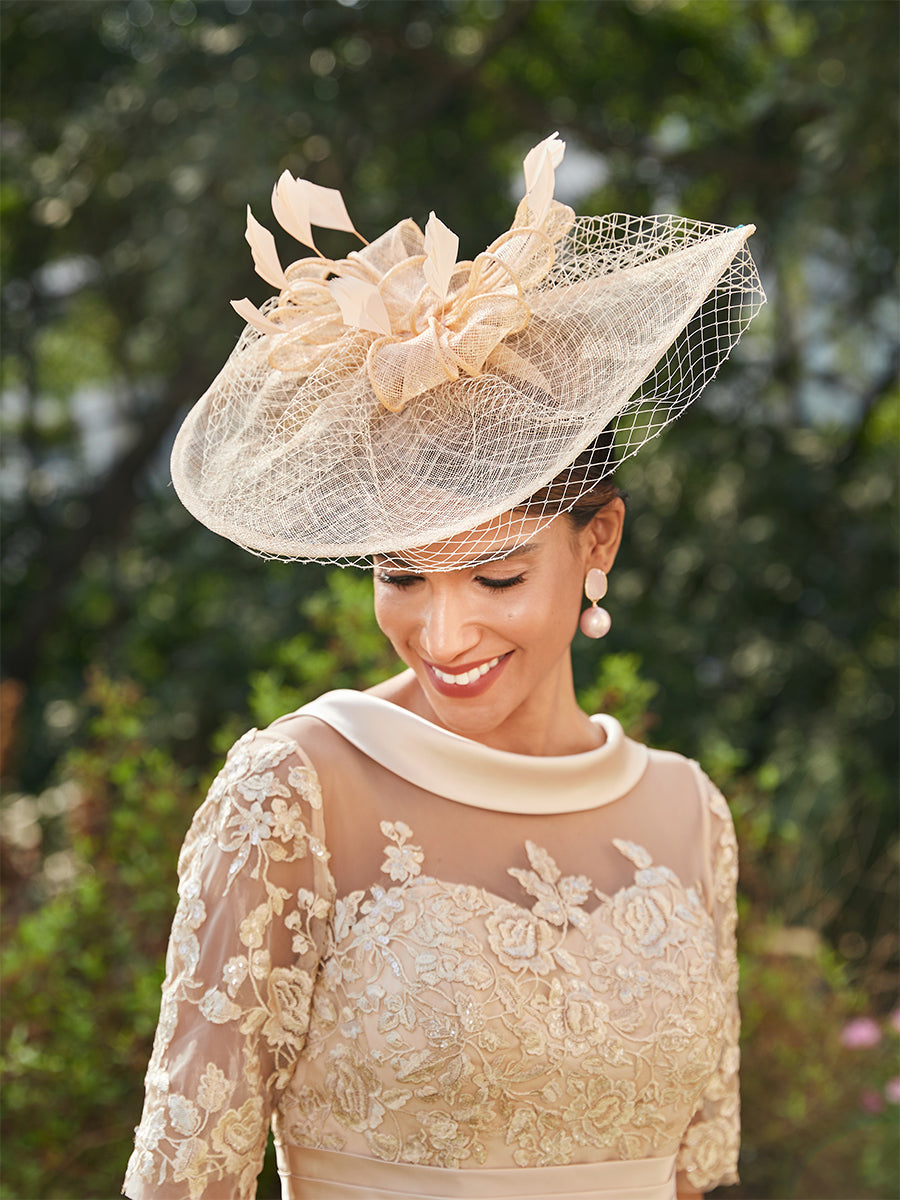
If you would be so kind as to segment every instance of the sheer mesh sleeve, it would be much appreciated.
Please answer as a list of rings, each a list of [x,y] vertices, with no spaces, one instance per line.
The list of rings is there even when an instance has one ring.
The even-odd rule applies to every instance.
[[[334,896],[323,832],[320,789],[315,773],[293,742],[276,735],[251,731],[236,743],[188,831],[179,861],[179,900],[169,944],[159,1023],[146,1081],[145,1104],[123,1190],[133,1200],[253,1198],[266,1144],[271,1109],[293,1072],[307,1032],[311,996]]]
[[[707,777],[697,768],[702,794],[707,807],[709,870],[707,885],[708,904],[715,921],[718,969],[729,997],[718,1066],[706,1089],[703,1102],[685,1134],[678,1155],[677,1168],[695,1188],[704,1191],[720,1185],[739,1182],[737,1169],[740,1140],[738,970],[736,952],[736,888],[738,871],[737,844],[730,812],[723,797]]]

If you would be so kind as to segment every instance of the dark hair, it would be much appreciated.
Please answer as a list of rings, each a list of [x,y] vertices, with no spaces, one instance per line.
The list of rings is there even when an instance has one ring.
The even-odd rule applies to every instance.
[[[517,507],[521,511],[539,507],[542,513],[565,513],[574,531],[585,528],[599,511],[616,498],[625,499],[625,495],[614,481],[615,458],[613,437],[609,430],[605,430],[568,466],[542,488]]]

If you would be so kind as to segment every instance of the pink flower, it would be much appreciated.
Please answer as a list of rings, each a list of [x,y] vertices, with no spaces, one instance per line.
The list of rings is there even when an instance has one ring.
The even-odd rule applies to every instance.
[[[881,1039],[881,1031],[877,1023],[869,1017],[860,1017],[852,1020],[845,1025],[840,1034],[840,1041],[843,1047],[852,1049],[870,1048],[878,1044]]]
[[[890,1079],[887,1083],[884,1090],[884,1094],[888,1102],[895,1104],[900,1104],[900,1076]]]
[[[884,1100],[880,1093],[872,1089],[864,1089],[860,1095],[860,1107],[868,1113],[877,1114],[884,1110],[885,1105]]]

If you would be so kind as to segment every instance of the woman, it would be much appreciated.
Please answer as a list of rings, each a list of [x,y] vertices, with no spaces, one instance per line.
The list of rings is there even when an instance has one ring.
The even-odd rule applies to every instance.
[[[579,220],[551,196],[563,145],[552,136],[525,158],[526,193],[511,229],[472,262],[456,263],[456,237],[432,215],[424,235],[408,220],[345,260],[303,259],[283,271],[270,236],[248,213],[248,236],[259,273],[280,291],[262,310],[237,302],[250,326],[217,381],[188,417],[173,450],[173,478],[185,505],[207,525],[259,554],[368,563],[373,569],[377,621],[409,669],[365,693],[333,692],[238,742],[191,826],[179,864],[180,890],[144,1113],[124,1189],[128,1197],[252,1197],[271,1120],[285,1197],[597,1197],[667,1200],[736,1179],[738,1131],[734,836],[725,802],[693,762],[635,744],[609,716],[586,717],[575,701],[569,650],[578,625],[591,638],[607,632],[610,617],[599,607],[622,534],[624,504],[609,475],[614,458],[632,453],[700,393],[763,299],[744,241],[753,229],[726,230],[674,218]],[[354,231],[339,195],[283,176],[272,195],[278,222],[315,251],[311,223]]]

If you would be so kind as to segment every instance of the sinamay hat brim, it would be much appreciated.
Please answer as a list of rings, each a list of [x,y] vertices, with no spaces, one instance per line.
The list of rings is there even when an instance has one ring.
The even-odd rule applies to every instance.
[[[618,215],[577,219],[556,249],[552,268],[536,287],[522,294],[529,314],[523,328],[507,336],[482,373],[455,379],[428,389],[394,413],[375,395],[365,365],[372,334],[348,327],[314,369],[294,373],[271,366],[272,350],[280,335],[247,328],[219,376],[190,413],[174,442],[172,478],[185,507],[210,529],[262,556],[367,565],[373,555],[431,547],[428,569],[445,569],[439,544],[464,533],[511,511],[564,471],[606,429],[619,462],[631,455],[689,405],[713,377],[765,298],[745,242],[753,227],[731,229],[671,216],[636,218]]]

